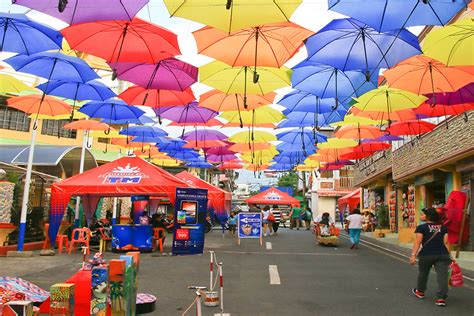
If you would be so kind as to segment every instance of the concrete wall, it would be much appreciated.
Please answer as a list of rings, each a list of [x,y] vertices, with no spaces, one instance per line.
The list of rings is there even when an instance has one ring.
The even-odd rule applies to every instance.
[[[318,197],[317,208],[313,208],[313,214],[315,218],[325,212],[328,212],[335,221],[335,216],[336,198],[334,197]]]

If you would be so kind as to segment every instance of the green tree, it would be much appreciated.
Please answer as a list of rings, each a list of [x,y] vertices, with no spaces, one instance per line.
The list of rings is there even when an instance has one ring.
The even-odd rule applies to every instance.
[[[294,172],[289,172],[278,179],[278,181],[277,185],[281,187],[292,187],[294,192],[296,193],[297,191],[298,179],[298,175]]]

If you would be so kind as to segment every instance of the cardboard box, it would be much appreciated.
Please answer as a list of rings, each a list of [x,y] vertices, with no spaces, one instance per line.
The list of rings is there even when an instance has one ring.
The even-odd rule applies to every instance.
[[[29,301],[10,301],[4,306],[2,316],[32,316],[33,314],[33,303]]]
[[[124,260],[113,259],[109,261],[109,275],[110,291],[111,313],[114,316],[121,316],[126,315],[125,308],[125,292],[124,287],[126,267],[126,261]]]
[[[59,283],[51,286],[50,293],[50,315],[59,316],[65,316],[74,315],[74,284]]]
[[[90,315],[102,316],[106,316],[107,306],[107,299],[109,291],[108,276],[108,267],[94,267],[91,272],[92,272],[91,285],[91,292]]]

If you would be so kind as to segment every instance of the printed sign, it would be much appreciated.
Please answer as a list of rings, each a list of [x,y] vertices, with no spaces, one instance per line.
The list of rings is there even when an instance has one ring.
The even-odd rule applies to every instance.
[[[124,184],[133,183],[135,184],[140,182],[142,178],[148,178],[148,175],[142,173],[139,167],[133,167],[128,164],[126,166],[122,167],[119,166],[110,172],[104,174],[99,176],[99,178],[104,178],[103,183],[108,184],[117,184],[119,183]]]
[[[238,214],[238,237],[243,239],[246,238],[261,238],[262,230],[262,213],[253,213],[243,212]]]
[[[203,253],[206,218],[208,199],[206,189],[194,188],[177,188],[176,191],[175,210],[174,215],[174,228],[172,249],[172,253],[181,255],[190,254],[198,254]]]
[[[282,197],[277,193],[275,192],[271,192],[267,193],[264,197],[265,200],[281,200]]]

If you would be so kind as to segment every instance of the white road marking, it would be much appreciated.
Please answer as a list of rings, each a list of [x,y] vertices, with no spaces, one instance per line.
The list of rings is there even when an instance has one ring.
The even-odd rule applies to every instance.
[[[229,316],[232,314],[228,313],[215,313],[214,316]]]
[[[281,283],[278,271],[277,265],[269,265],[270,285],[280,285]]]
[[[266,242],[266,249],[268,250],[272,250],[272,243],[270,242]]]
[[[312,253],[303,253],[283,252],[267,252],[237,251],[218,251],[221,253],[238,254],[242,254],[244,255],[249,254],[270,255],[289,255],[294,256],[298,255],[309,256],[357,256],[357,254],[353,253],[348,254],[338,253],[339,254],[331,253],[316,253],[318,252]]]

